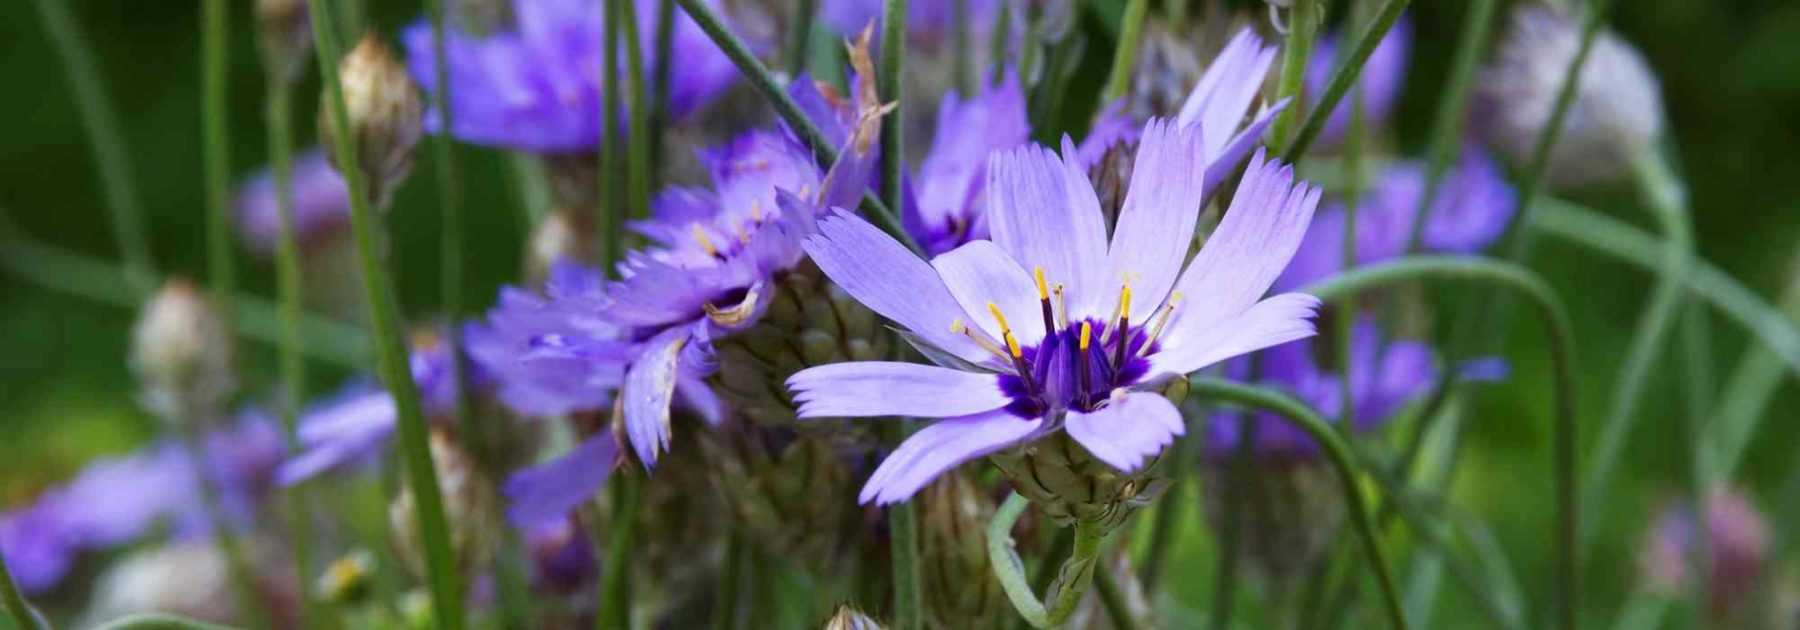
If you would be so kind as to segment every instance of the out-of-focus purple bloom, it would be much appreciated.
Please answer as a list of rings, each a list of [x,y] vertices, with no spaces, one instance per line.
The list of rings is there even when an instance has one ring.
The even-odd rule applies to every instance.
[[[304,248],[307,243],[327,238],[348,228],[349,199],[346,185],[340,174],[329,164],[322,151],[314,149],[298,154],[292,162],[291,197],[296,242]],[[238,189],[235,202],[240,236],[256,254],[271,255],[279,244],[280,218],[274,178],[270,171],[264,169],[248,179]]]
[[[211,527],[200,499],[197,470],[187,450],[174,440],[164,440],[126,456],[95,462],[67,484],[44,493],[35,503],[0,515],[0,544],[22,588],[31,593],[54,587],[80,552],[125,544],[165,522],[177,536],[204,536]],[[270,474],[284,451],[278,428],[265,414],[247,412],[233,425],[207,434],[205,470],[220,499],[226,517],[233,525],[248,525],[259,501],[270,487]]]
[[[1175,121],[1180,127],[1197,126],[1205,128],[1201,140],[1207,160],[1204,170],[1204,189],[1210,194],[1227,175],[1235,171],[1240,162],[1258,142],[1264,131],[1287,102],[1283,101],[1261,109],[1240,129],[1240,124],[1245,118],[1274,59],[1276,47],[1266,45],[1248,27],[1233,37],[1205,71],[1183,104]],[[1080,165],[1093,166],[1115,143],[1138,141],[1137,124],[1125,108],[1114,105],[1105,109],[1079,148]]]
[[[1639,560],[1641,571],[1650,588],[1671,596],[1689,590],[1695,557],[1701,552],[1710,570],[1706,584],[1710,609],[1716,621],[1731,616],[1757,588],[1769,556],[1770,534],[1767,519],[1747,495],[1736,489],[1721,487],[1709,491],[1704,521],[1706,550],[1697,552],[1700,522],[1692,505],[1681,503],[1665,506],[1653,522]]]
[[[907,3],[907,23],[909,38],[935,39],[953,32],[957,18],[956,7],[957,2],[966,2],[965,10],[973,32],[982,32],[978,25],[984,24],[993,15],[1000,0],[920,0]],[[882,12],[882,0],[825,0],[820,15],[823,22],[840,34],[854,34],[873,22],[878,22]]]
[[[377,384],[369,381],[361,381],[344,387],[338,393],[301,414],[296,428],[302,452],[282,462],[275,472],[275,481],[284,486],[296,484],[333,469],[362,459],[387,442],[393,431],[397,417],[397,410],[391,395]],[[455,406],[456,392],[449,349],[434,342],[415,348],[409,359],[413,378],[418,388],[425,412],[429,415],[444,414]],[[486,384],[486,375],[471,369],[471,386],[480,387]]]
[[[569,594],[575,593],[597,575],[599,568],[592,548],[587,539],[571,519],[564,518],[527,528],[525,537],[533,558],[532,585],[539,590]]]
[[[553,263],[542,296],[514,287],[502,288],[497,306],[488,312],[486,321],[466,324],[464,342],[471,360],[492,378],[498,399],[512,411],[528,416],[550,416],[606,408],[622,379],[629,345],[622,336],[623,330],[598,316],[607,303],[599,270],[568,261]]]
[[[1384,423],[1405,404],[1429,389],[1438,375],[1429,346],[1415,341],[1396,341],[1384,343],[1379,327],[1371,320],[1359,320],[1352,329],[1350,390],[1355,431],[1369,431]],[[1340,423],[1343,391],[1340,376],[1315,362],[1316,345],[1309,341],[1284,344],[1264,351],[1260,356],[1260,383],[1279,387]],[[1256,412],[1251,416],[1254,420],[1254,452],[1256,457],[1303,458],[1317,455],[1318,444],[1293,424],[1270,412]],[[1210,420],[1206,442],[1207,458],[1222,461],[1232,457],[1242,440],[1240,412],[1219,413]],[[1245,381],[1250,378],[1250,361],[1238,360],[1227,365],[1227,375]]]
[[[1222,223],[1184,273],[1183,267],[1198,217],[1204,171],[1211,157],[1198,126],[1153,119],[1143,131],[1123,208],[1110,240],[1096,193],[1067,138],[1061,156],[1033,145],[997,154],[989,162],[986,191],[992,240],[976,240],[925,262],[867,223],[843,213],[822,221],[805,245],[814,262],[842,289],[951,359],[946,367],[887,362],[842,362],[801,371],[788,380],[802,418],[902,416],[940,418],[905,441],[870,477],[859,500],[884,504],[904,500],[934,478],[961,463],[1063,429],[1098,459],[1129,473],[1184,430],[1179,413],[1167,399],[1146,388],[1234,356],[1312,335],[1317,298],[1295,293],[1260,299],[1294,253],[1318,200],[1319,189],[1294,182],[1291,168],[1256,155]]]
[[[568,513],[602,486],[618,462],[618,444],[611,432],[603,431],[588,438],[569,453],[551,461],[516,472],[506,481],[502,491],[508,499],[507,515],[510,521],[522,527],[534,527],[564,519]]]
[[[603,129],[601,118],[603,43],[602,2],[598,0],[514,0],[515,29],[481,36],[446,32],[445,53],[448,58],[455,137],[471,143],[542,153],[593,152]],[[668,114],[676,120],[699,109],[727,88],[737,77],[736,69],[685,14],[678,11],[672,37],[680,58],[672,62]],[[428,91],[436,91],[437,79],[429,24],[421,21],[403,32],[412,77]],[[647,0],[634,0],[640,34],[657,33],[657,3]],[[655,64],[655,37],[640,37],[644,64]],[[441,133],[442,117],[434,111],[427,117],[427,129]]]
[[[1480,149],[1466,146],[1457,164],[1446,174],[1422,230],[1419,241],[1422,250],[1455,253],[1473,253],[1485,248],[1502,234],[1512,214],[1516,194],[1495,165]],[[1416,162],[1400,162],[1389,167],[1359,202],[1356,212],[1357,264],[1369,264],[1403,256],[1426,186],[1424,165]],[[1320,210],[1292,264],[1276,283],[1277,290],[1293,290],[1342,270],[1345,209],[1341,202],[1333,202]]]
[[[1348,131],[1354,107],[1352,99],[1360,95],[1364,125],[1371,129],[1383,124],[1391,113],[1404,82],[1412,40],[1410,20],[1403,17],[1396,22],[1371,54],[1361,71],[1356,84],[1331,114],[1316,141],[1316,146],[1327,147],[1338,145]],[[1304,76],[1304,91],[1309,107],[1313,107],[1322,96],[1341,59],[1342,33],[1334,32],[1319,40],[1315,47]]]

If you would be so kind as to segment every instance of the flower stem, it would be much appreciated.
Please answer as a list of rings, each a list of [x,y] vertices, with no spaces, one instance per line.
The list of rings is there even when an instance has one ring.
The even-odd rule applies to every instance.
[[[118,117],[99,77],[90,47],[69,15],[69,4],[60,0],[33,0],[40,19],[53,47],[65,68],[68,81],[97,165],[117,247],[124,262],[125,280],[142,297],[155,288],[155,268],[124,138],[119,129]]]
[[[1764,419],[1768,404],[1783,382],[1784,365],[1781,356],[1760,344],[1751,344],[1734,370],[1717,409],[1712,415],[1716,428],[1714,434],[1711,479],[1727,479],[1732,477],[1760,420]],[[1782,294],[1779,307],[1788,317],[1800,320],[1800,274],[1795,274]]]
[[[1208,377],[1190,378],[1193,393],[1273,412],[1285,418],[1324,447],[1329,460],[1339,473],[1345,500],[1351,510],[1353,522],[1381,586],[1391,627],[1404,630],[1407,624],[1396,586],[1380,546],[1367,504],[1359,486],[1358,469],[1346,444],[1341,437],[1318,412],[1287,395],[1259,387]]]
[[[749,551],[740,531],[734,528],[729,532],[723,567],[720,571],[718,588],[714,605],[714,630],[733,630],[738,627],[739,612],[738,593],[743,577],[743,565]]]
[[[988,40],[990,62],[992,65],[989,78],[990,82],[999,82],[1004,78],[1007,66],[1005,62],[1007,55],[1007,49],[1010,39],[1010,24],[1012,16],[1011,2],[998,2],[996,9],[996,16]]]
[[[1465,9],[1465,19],[1453,58],[1450,75],[1439,98],[1427,150],[1426,183],[1410,225],[1405,253],[1412,253],[1420,247],[1424,226],[1451,162],[1461,146],[1464,121],[1475,72],[1484,56],[1498,4],[1497,0],[1470,0]]]
[[[1574,489],[1575,448],[1577,437],[1574,400],[1574,386],[1569,318],[1562,304],[1540,276],[1516,264],[1474,257],[1438,256],[1410,256],[1385,263],[1358,268],[1310,285],[1302,290],[1327,301],[1387,285],[1429,279],[1462,279],[1506,289],[1524,296],[1536,307],[1547,329],[1554,387],[1554,430],[1552,460],[1559,517],[1558,562],[1555,578],[1556,609],[1564,628],[1574,628],[1573,609],[1577,606],[1580,551],[1577,541],[1579,504]]]
[[[1108,618],[1115,630],[1134,630],[1138,627],[1115,577],[1110,570],[1102,568],[1096,571],[1094,578],[1095,587]]]
[[[439,116],[443,131],[433,135],[436,161],[435,175],[438,185],[438,202],[441,212],[439,270],[441,310],[448,321],[444,333],[447,346],[454,349],[463,348],[461,324],[463,268],[460,202],[452,132],[455,128],[449,64],[445,48],[447,31],[444,0],[426,0],[427,10],[430,18],[436,89],[429,95]],[[468,388],[468,361],[464,352],[452,350],[450,377],[455,396],[454,422],[465,435],[473,435],[471,423],[474,422]],[[485,462],[488,449],[477,445],[476,457]]]
[[[620,89],[618,66],[620,0],[601,0],[604,4],[603,33],[602,88],[598,172],[596,180],[600,186],[595,209],[601,219],[595,223],[600,231],[600,259],[602,271],[610,277],[616,273],[615,264],[623,256],[623,218],[625,211],[625,196],[623,179],[622,150],[619,125]]]
[[[813,153],[817,162],[826,169],[837,160],[837,150],[828,143],[819,129],[804,113],[775,77],[761,62],[743,41],[729,31],[711,8],[702,0],[675,0],[706,34],[720,47],[757,91],[764,96],[782,119],[789,124]],[[864,194],[861,204],[877,225],[916,254],[923,252],[911,235],[907,233],[894,209],[871,194]]]
[[[669,120],[671,88],[672,59],[674,55],[673,31],[676,16],[674,0],[660,0],[658,4],[657,27],[653,43],[656,53],[653,62],[651,81],[651,88],[653,107],[650,114],[652,149],[652,163],[659,167],[652,172],[653,180],[662,177],[660,167],[664,162],[666,153],[664,132]]]
[[[386,266],[381,264],[376,232],[380,227],[372,210],[362,169],[348,168],[341,171],[348,183],[352,232],[373,327],[378,370],[396,406],[400,449],[409,487],[415,498],[415,516],[424,546],[435,620],[445,628],[458,630],[464,626],[460,573],[452,553],[442,497],[428,443],[427,429],[416,384],[412,378],[396,300]],[[357,164],[355,141],[349,126],[348,113],[338,75],[339,41],[330,26],[332,13],[329,0],[308,0],[320,69],[327,96],[327,106],[338,164]]]
[[[649,206],[651,167],[651,141],[649,125],[649,96],[641,50],[635,0],[619,0],[618,19],[626,71],[626,105],[629,124],[628,130],[626,159],[628,216],[637,219],[649,218]]]
[[[1124,10],[1120,32],[1116,42],[1113,62],[1102,100],[1102,107],[1123,97],[1130,86],[1131,75],[1149,4],[1148,0],[1130,0]]]
[[[952,67],[952,85],[964,95],[973,95],[978,91],[975,82],[975,74],[971,66],[974,61],[972,55],[973,46],[969,0],[953,0]]]
[[[7,565],[3,552],[0,552],[0,602],[4,607],[14,627],[23,630],[39,630],[45,628],[20,593]]]
[[[893,105],[892,111],[881,120],[881,162],[880,197],[888,208],[902,208],[902,174],[904,169],[903,102],[903,89],[902,80],[906,50],[907,0],[883,0],[881,47],[877,81],[881,98]]]
[[[1224,521],[1219,536],[1219,555],[1215,568],[1215,585],[1212,597],[1210,627],[1216,630],[1226,630],[1231,627],[1231,618],[1235,609],[1236,587],[1240,574],[1238,564],[1243,551],[1240,541],[1245,518],[1246,494],[1250,486],[1252,473],[1251,466],[1259,425],[1248,415],[1237,419],[1239,441],[1231,457],[1224,481],[1228,485],[1225,489],[1226,513],[1221,515]],[[1252,371],[1257,369],[1258,358],[1251,357]]]
[[[1194,466],[1194,440],[1175,440],[1165,473],[1169,476],[1170,484],[1164,495],[1170,498],[1158,503],[1147,549],[1142,561],[1138,576],[1143,592],[1153,597],[1159,580],[1163,564],[1168,554],[1166,550],[1175,536],[1181,509],[1180,493],[1187,488],[1189,474]],[[1194,430],[1193,423],[1189,422],[1189,430]]]
[[[1080,520],[1075,523],[1074,543],[1069,556],[1060,567],[1056,581],[1050,588],[1051,594],[1049,603],[1040,602],[1025,577],[1023,564],[1013,547],[1010,531],[1029,504],[1028,500],[1015,492],[1010,494],[989,523],[987,546],[991,567],[1014,608],[1027,623],[1036,628],[1058,627],[1071,615],[1092,581],[1104,532],[1100,524],[1094,521]]]
[[[1317,31],[1324,18],[1322,0],[1292,0],[1289,9],[1288,32],[1282,48],[1283,58],[1277,86],[1276,100],[1288,100],[1288,107],[1278,115],[1272,126],[1272,136],[1277,143],[1286,142],[1293,146],[1293,138],[1295,119],[1302,107],[1302,87]],[[1321,102],[1321,108],[1314,110],[1328,115],[1335,102],[1328,106]]]
[[[236,293],[229,195],[230,160],[228,136],[227,75],[227,53],[228,3],[224,0],[205,0],[202,5],[202,60],[201,111],[207,213],[206,232],[209,279],[215,304],[228,326],[236,314],[231,297]]]
[[[1322,130],[1331,113],[1357,80],[1365,63],[1407,6],[1410,0],[1386,0],[1356,42],[1350,53],[1334,72],[1323,94],[1315,101],[1299,131],[1288,144],[1282,154],[1284,162],[1295,162]],[[1293,115],[1297,105],[1290,103],[1288,109],[1276,120],[1277,138],[1285,137],[1280,131],[1282,119]],[[1287,68],[1284,61],[1283,78],[1286,79]]]
[[[613,475],[612,489],[612,520],[608,530],[607,562],[604,568],[597,621],[600,630],[631,630],[630,557],[635,544],[641,495],[638,476],[625,470]]]
[[[797,77],[806,71],[808,65],[809,45],[812,38],[813,24],[816,11],[817,0],[796,0],[789,54],[789,62],[790,74]]]
[[[888,511],[894,590],[894,629],[899,630],[918,630],[924,627],[924,614],[919,563],[918,526],[916,508],[908,501],[890,507]]]

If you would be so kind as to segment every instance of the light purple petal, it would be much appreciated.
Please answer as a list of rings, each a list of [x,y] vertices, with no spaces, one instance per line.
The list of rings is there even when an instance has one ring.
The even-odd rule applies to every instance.
[[[646,468],[653,466],[660,452],[667,449],[672,432],[670,407],[677,382],[678,360],[684,347],[691,339],[691,329],[678,327],[663,332],[645,343],[643,351],[628,370],[622,394],[625,426],[631,445]]]
[[[1041,419],[1023,419],[1004,410],[997,410],[973,415],[939,420],[913,434],[885,459],[871,476],[859,495],[859,502],[886,505],[906,500],[924,486],[943,473],[965,462],[1008,447],[1025,439],[1038,430],[1042,423]]]
[[[805,249],[822,271],[840,287],[864,305],[940,348],[971,362],[982,362],[992,356],[964,336],[949,331],[952,320],[967,317],[932,267],[870,224],[841,210],[837,210],[818,222],[818,233],[806,239]]]
[[[1308,294],[1287,293],[1268,298],[1237,315],[1211,326],[1191,331],[1181,344],[1166,344],[1163,350],[1151,355],[1150,374],[1187,374],[1232,357],[1314,335],[1317,331],[1312,321],[1320,304],[1318,299]]]
[[[1064,283],[1071,312],[1085,312],[1080,306],[1094,299],[1104,278],[1106,254],[1106,230],[1096,195],[1085,173],[1060,159],[1046,148],[1032,145],[994,154],[989,160],[987,210],[993,242],[1027,268],[1042,267],[1049,283]],[[1076,159],[1072,148],[1065,150],[1070,160]]]
[[[1248,125],[1216,153],[1208,153],[1209,163],[1206,168],[1203,187],[1208,201],[1212,197],[1226,178],[1235,173],[1253,148],[1257,147],[1266,129],[1271,125],[1275,118],[1289,103],[1289,99],[1284,99],[1274,105],[1263,109]]]
[[[1218,229],[1210,236],[1177,285],[1186,298],[1176,310],[1165,338],[1165,347],[1183,345],[1193,335],[1215,328],[1218,322],[1236,317],[1263,295],[1288,264],[1305,233],[1319,198],[1319,189],[1306,185],[1292,186],[1292,169],[1273,160],[1264,161],[1259,149]]]
[[[1205,164],[1199,127],[1181,127],[1165,119],[1156,119],[1146,124],[1135,160],[1135,165],[1109,249],[1110,275],[1106,279],[1106,290],[1116,290],[1116,283],[1129,282],[1132,289],[1132,319],[1135,324],[1147,320],[1162,303],[1181,272],[1198,218]]]
[[[507,479],[502,490],[508,501],[507,516],[513,524],[523,527],[564,519],[568,513],[600,489],[614,468],[618,455],[618,448],[612,433],[604,431],[587,439],[570,452],[554,460],[515,472]]]
[[[1147,458],[1158,453],[1176,437],[1186,431],[1179,410],[1167,399],[1156,393],[1135,392],[1113,397],[1108,404],[1092,412],[1069,411],[1063,429],[1093,455],[1119,471],[1129,473],[1136,471]]]
[[[912,363],[865,361],[830,364],[807,369],[793,375],[787,381],[802,418],[841,417],[904,416],[941,418],[967,415],[991,410],[1007,405],[1011,399],[1000,390],[997,376]]]
[[[970,327],[982,329],[993,340],[1003,340],[1000,324],[991,313],[988,304],[995,304],[1005,316],[1018,342],[1025,345],[1035,344],[1044,337],[1045,331],[1040,302],[1034,282],[1028,272],[992,241],[973,241],[933,259],[931,263],[955,299],[974,321],[966,322]]]
[[[1243,28],[1226,46],[1207,69],[1181,108],[1177,120],[1183,126],[1198,124],[1205,130],[1206,155],[1219,155],[1263,85],[1264,78],[1275,56],[1276,47],[1263,45],[1260,39],[1248,28]]]

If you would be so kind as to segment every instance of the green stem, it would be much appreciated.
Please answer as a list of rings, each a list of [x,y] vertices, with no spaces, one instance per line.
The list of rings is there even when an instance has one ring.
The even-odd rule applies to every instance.
[[[972,96],[979,90],[975,84],[975,74],[971,66],[974,61],[972,57],[973,44],[971,40],[973,34],[970,24],[969,0],[953,0],[952,69],[953,86],[962,94]]]
[[[101,624],[94,630],[237,630],[229,626],[217,625],[181,616],[158,613],[146,613],[144,614],[133,614]]]
[[[1283,57],[1277,85],[1276,100],[1288,100],[1287,108],[1278,115],[1272,126],[1272,136],[1278,142],[1291,142],[1295,118],[1303,107],[1302,90],[1306,71],[1317,31],[1323,20],[1324,7],[1321,0],[1293,0],[1289,8],[1288,30],[1282,52]],[[1317,111],[1329,114],[1331,108],[1322,106]]]
[[[45,628],[18,590],[4,556],[4,552],[0,552],[0,602],[4,607],[14,626],[21,630],[40,630]]]
[[[794,23],[789,53],[789,61],[790,73],[796,77],[805,72],[808,66],[809,45],[812,35],[817,0],[798,0],[795,4]]]
[[[445,338],[448,348],[462,348],[462,328],[458,322],[461,315],[463,270],[460,201],[453,142],[450,130],[455,130],[451,80],[445,47],[447,29],[444,0],[427,0],[427,10],[430,18],[432,55],[438,62],[434,64],[436,89],[429,94],[440,117],[443,133],[434,134],[433,142],[436,158],[435,176],[438,184],[438,201],[441,211],[439,271],[441,309],[449,323],[445,327]],[[451,384],[455,393],[454,422],[465,435],[473,435],[471,404],[468,386],[468,362],[463,352],[455,351],[451,353]],[[477,458],[486,462],[488,449],[477,443]]]
[[[837,150],[828,143],[819,129],[804,113],[780,83],[744,42],[730,32],[712,9],[702,0],[675,0],[706,34],[720,47],[757,91],[765,97],[781,118],[791,126],[813,153],[817,162],[825,169],[837,161]],[[916,254],[922,254],[922,250],[906,230],[892,208],[872,195],[865,194],[861,205],[876,224]]]
[[[1350,53],[1334,72],[1324,92],[1309,111],[1304,123],[1282,154],[1282,159],[1290,163],[1295,162],[1322,130],[1331,113],[1357,80],[1367,60],[1408,5],[1410,0],[1386,0],[1377,12],[1374,19],[1357,40]],[[1291,116],[1299,104],[1291,102],[1282,117]],[[1276,138],[1285,137],[1278,131]],[[1277,130],[1282,120],[1278,117]]]
[[[1764,417],[1768,404],[1783,382],[1784,365],[1780,356],[1759,344],[1753,344],[1746,352],[1734,370],[1713,417],[1717,427],[1714,435],[1711,479],[1727,479],[1733,476],[1759,421]],[[1800,273],[1790,279],[1780,299],[1779,307],[1790,317],[1800,320]]]
[[[649,217],[649,207],[651,164],[651,140],[649,124],[649,95],[640,43],[635,0],[620,0],[618,17],[626,70],[626,104],[629,123],[626,158],[628,211],[631,218],[644,219]]]
[[[1498,4],[1497,0],[1470,0],[1465,10],[1465,19],[1453,58],[1450,75],[1439,98],[1427,151],[1426,186],[1413,215],[1405,252],[1414,253],[1420,246],[1424,226],[1451,162],[1461,147],[1465,116],[1476,70],[1486,50]]]
[[[601,585],[598,627],[602,630],[631,630],[630,561],[639,520],[640,497],[639,478],[630,472],[622,471],[615,475],[612,485],[613,512],[608,534],[607,560]]]
[[[1095,587],[1108,618],[1115,630],[1136,630],[1138,626],[1133,617],[1124,594],[1111,571],[1103,568],[1096,571],[1094,578]]]
[[[1237,583],[1240,577],[1239,562],[1243,554],[1243,546],[1240,542],[1246,517],[1247,494],[1253,482],[1252,463],[1259,425],[1249,416],[1242,416],[1237,420],[1239,441],[1232,454],[1223,482],[1228,484],[1224,490],[1226,504],[1225,513],[1221,515],[1223,531],[1219,532],[1219,552],[1215,570],[1215,580],[1210,625],[1213,630],[1228,630],[1235,608]],[[1258,359],[1251,357],[1251,372],[1260,368]]]
[[[883,0],[881,47],[877,81],[877,88],[881,98],[892,104],[893,110],[882,119],[880,164],[881,170],[880,197],[888,208],[902,208],[902,177],[904,169],[903,102],[903,88],[902,81],[906,51],[907,0]]]
[[[1186,490],[1189,483],[1187,479],[1194,466],[1194,440],[1175,440],[1166,470],[1170,484],[1165,492],[1166,499],[1158,503],[1146,553],[1142,562],[1138,578],[1144,593],[1154,596],[1168,548],[1175,535],[1181,508],[1180,493]],[[1189,431],[1195,430],[1190,421]]]
[[[888,510],[894,591],[894,629],[899,630],[918,630],[924,627],[924,615],[919,563],[918,520],[915,506],[908,502],[891,506]]]
[[[997,83],[1004,79],[1006,70],[1007,48],[1010,38],[1011,2],[999,2],[996,10],[997,14],[989,38],[989,56],[991,65],[989,81]]]
[[[618,66],[620,0],[602,0],[604,4],[601,118],[599,171],[597,181],[600,187],[596,209],[600,219],[595,223],[600,231],[600,259],[602,271],[610,277],[616,273],[615,263],[623,257],[623,217],[625,213],[625,198],[619,125],[620,89]]]
[[[1038,600],[1024,574],[1024,566],[1013,546],[1013,542],[1010,533],[1014,525],[1029,505],[1029,500],[1013,491],[996,512],[987,529],[987,547],[990,563],[995,575],[1016,611],[1033,627],[1042,628],[1050,626],[1043,603]]]
[[[228,127],[229,112],[227,103],[228,3],[224,0],[206,0],[202,5],[202,85],[201,114],[207,212],[206,231],[209,277],[215,304],[228,324],[236,314],[231,299],[235,293],[234,262],[232,249]]]
[[[373,327],[378,371],[396,405],[399,443],[409,487],[414,496],[415,518],[423,541],[435,619],[442,627],[457,630],[464,626],[460,572],[454,561],[441,493],[428,443],[427,428],[417,388],[410,372],[407,351],[392,284],[385,265],[381,264],[376,220],[361,169],[351,168],[342,171],[348,185],[352,232]],[[356,148],[338,72],[340,45],[332,28],[330,1],[308,0],[320,68],[327,95],[327,106],[338,164],[357,164]]]
[[[1408,628],[1396,585],[1380,546],[1366,501],[1359,486],[1357,467],[1344,440],[1318,412],[1287,395],[1263,388],[1209,377],[1190,378],[1193,393],[1213,397],[1218,400],[1273,412],[1285,418],[1323,446],[1328,458],[1339,474],[1345,501],[1350,508],[1354,525],[1362,542],[1369,563],[1374,569],[1382,590],[1391,626],[1398,629]]]
[[[1142,29],[1145,22],[1149,4],[1148,0],[1130,0],[1123,13],[1120,33],[1117,39],[1113,62],[1102,100],[1103,104],[1110,103],[1124,97],[1130,86],[1131,77]]]
[[[741,532],[734,528],[729,533],[724,563],[719,576],[719,585],[714,606],[713,630],[735,630],[738,626],[738,593],[743,577],[743,565],[749,550]]]
[[[1559,594],[1556,607],[1563,627],[1574,628],[1578,597],[1579,549],[1577,543],[1579,505],[1574,490],[1576,430],[1570,324],[1564,307],[1541,277],[1516,264],[1471,257],[1435,256],[1411,256],[1381,264],[1358,268],[1301,289],[1325,301],[1387,285],[1430,279],[1471,280],[1498,287],[1523,295],[1534,304],[1548,329],[1554,388],[1554,443],[1552,455],[1559,517],[1558,560],[1553,592]]]
[[[33,0],[43,26],[66,72],[68,81],[97,165],[117,247],[125,265],[125,280],[141,295],[146,295],[155,288],[155,266],[124,138],[119,128],[118,116],[101,80],[89,45],[69,15],[69,4],[60,0]]]

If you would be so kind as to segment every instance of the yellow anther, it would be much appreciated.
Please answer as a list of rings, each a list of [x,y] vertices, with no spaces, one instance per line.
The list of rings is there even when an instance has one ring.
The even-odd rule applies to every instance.
[[[1090,343],[1090,339],[1092,332],[1092,327],[1090,322],[1084,321],[1081,328],[1078,343],[1079,350],[1084,353],[1089,349]]]
[[[1119,312],[1119,320],[1129,320],[1130,316],[1131,296],[1131,290],[1129,284],[1127,283],[1122,285],[1120,297]]]
[[[1004,333],[1004,338],[1012,357],[1016,359],[1022,358],[1022,350],[1016,338],[1009,330]]]
[[[741,244],[748,245],[751,241],[751,235],[742,224],[735,227],[735,232]]]
[[[1042,266],[1035,266],[1033,270],[1038,294],[1040,301],[1049,299],[1049,294],[1048,287]]]
[[[1003,335],[1010,335],[1010,328],[1003,314],[995,302],[988,302],[986,306],[997,322]]]
[[[760,222],[762,219],[762,210],[760,206],[760,199],[753,199],[749,212],[749,216],[752,221]]]
[[[961,318],[955,318],[950,325],[950,332],[957,334],[962,334],[966,329]]]
[[[707,254],[713,256],[717,256],[718,252],[705,231],[699,223],[696,222],[691,224],[691,234],[696,241]]]

